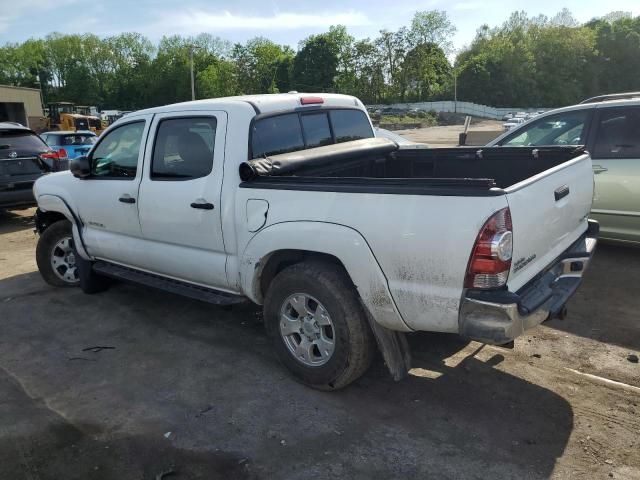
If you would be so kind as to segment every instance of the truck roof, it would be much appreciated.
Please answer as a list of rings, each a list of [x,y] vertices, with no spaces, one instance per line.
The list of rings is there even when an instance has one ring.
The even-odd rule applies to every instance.
[[[324,105],[335,107],[352,107],[365,108],[361,101],[355,97],[347,95],[324,93],[306,93],[290,92],[292,93],[272,94],[247,95],[206,99],[179,103],[135,111],[135,115],[142,114],[172,112],[178,108],[187,110],[191,107],[198,107],[195,109],[200,109],[204,106],[209,106],[212,108],[221,108],[241,104],[252,106],[256,114],[269,113],[291,110],[301,107],[301,99],[307,97],[318,97],[322,99]]]

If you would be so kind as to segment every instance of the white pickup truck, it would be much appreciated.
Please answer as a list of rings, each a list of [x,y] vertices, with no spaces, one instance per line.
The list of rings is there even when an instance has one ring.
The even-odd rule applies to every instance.
[[[491,344],[509,344],[528,328],[565,313],[565,303],[575,291],[596,246],[597,224],[588,220],[593,192],[593,176],[589,154],[574,147],[453,149],[400,148],[390,139],[376,138],[363,104],[353,96],[290,94],[216,98],[133,112],[107,129],[88,156],[74,159],[69,172],[55,173],[39,179],[33,190],[39,206],[35,220],[40,235],[36,255],[41,274],[50,285],[79,285],[87,294],[103,290],[114,279],[139,283],[224,306],[248,300],[263,305],[265,325],[280,360],[300,381],[319,389],[339,389],[366,372],[378,346],[395,379],[404,376],[411,360],[404,333],[419,331],[450,332]]]

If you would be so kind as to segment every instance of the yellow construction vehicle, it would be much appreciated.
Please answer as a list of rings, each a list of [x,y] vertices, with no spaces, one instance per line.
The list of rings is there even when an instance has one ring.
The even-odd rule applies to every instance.
[[[85,106],[75,106],[75,113],[85,116],[87,118],[90,130],[98,135],[100,135],[105,128],[102,123],[101,119],[97,116],[92,114],[92,109],[95,110],[95,107]]]
[[[74,104],[69,102],[54,102],[48,104],[48,129],[51,130],[70,131],[89,130],[89,124],[87,118],[83,115],[74,113]]]

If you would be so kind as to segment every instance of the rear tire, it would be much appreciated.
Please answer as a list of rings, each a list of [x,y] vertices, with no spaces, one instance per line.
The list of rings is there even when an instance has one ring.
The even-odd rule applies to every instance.
[[[264,309],[265,324],[279,360],[299,381],[311,387],[322,390],[336,390],[346,386],[364,374],[369,367],[375,354],[375,341],[364,310],[360,302],[354,286],[341,267],[322,262],[303,262],[284,269],[272,281],[265,298]]]
[[[72,227],[71,223],[67,220],[61,220],[52,224],[40,235],[36,249],[36,262],[42,277],[48,284],[58,287],[74,287],[79,285],[79,279],[76,264],[75,266],[76,254],[73,244]]]

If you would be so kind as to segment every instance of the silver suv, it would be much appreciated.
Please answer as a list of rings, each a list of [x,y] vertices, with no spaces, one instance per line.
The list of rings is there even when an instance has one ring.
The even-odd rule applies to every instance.
[[[596,187],[591,216],[600,223],[600,239],[640,245],[640,91],[594,97],[586,100],[579,104],[550,111],[538,116],[500,136],[486,146],[537,146],[560,145],[585,145],[589,151],[592,159]]]

